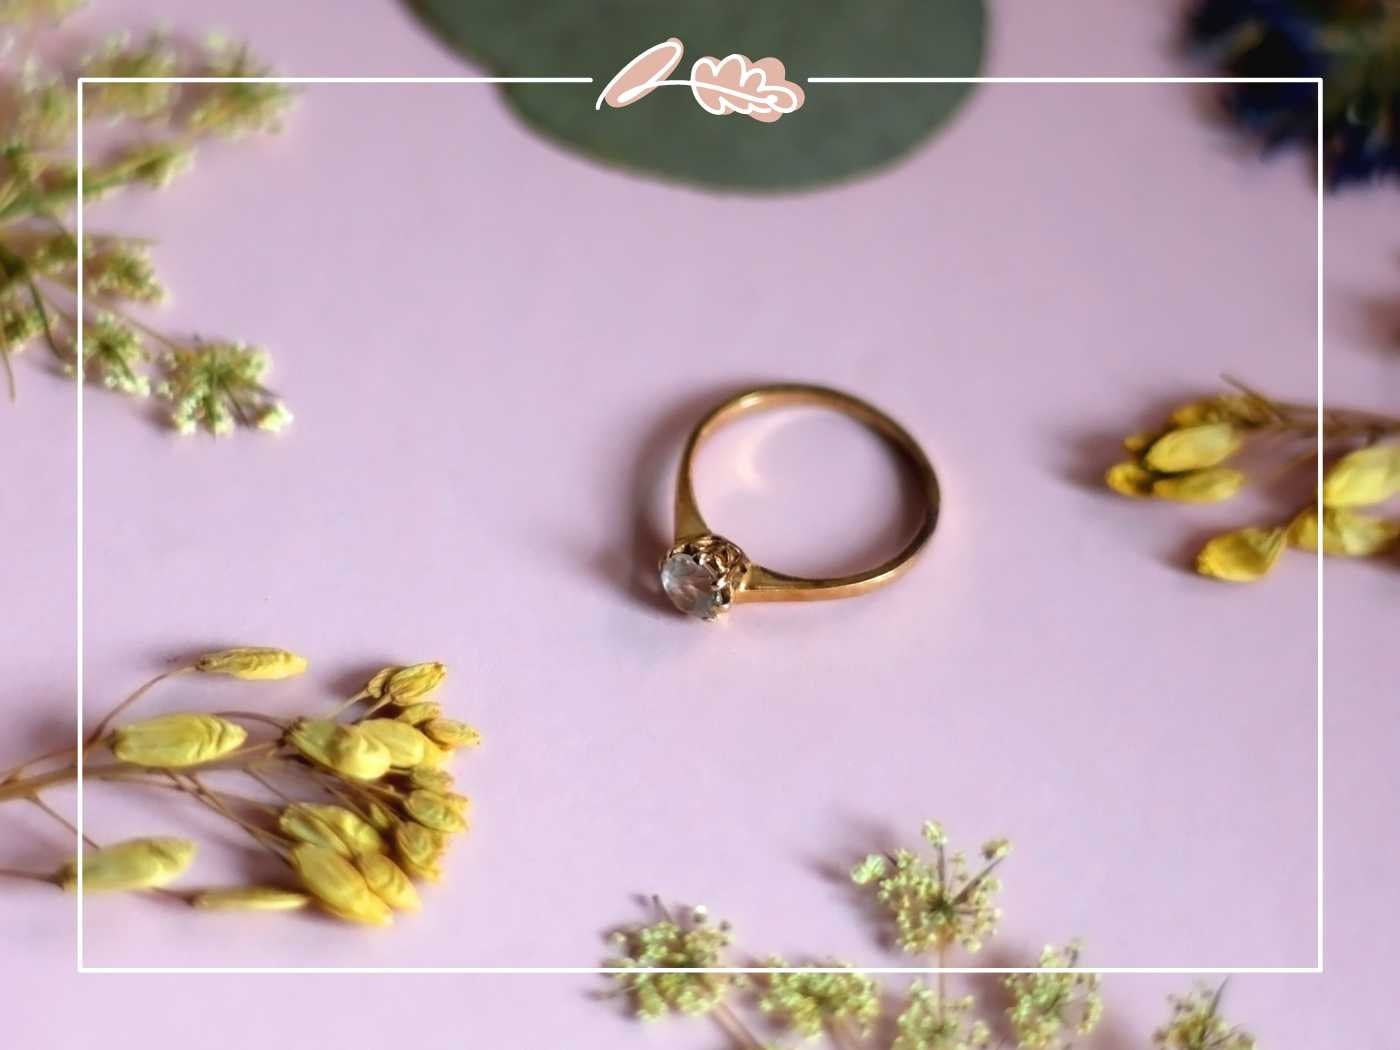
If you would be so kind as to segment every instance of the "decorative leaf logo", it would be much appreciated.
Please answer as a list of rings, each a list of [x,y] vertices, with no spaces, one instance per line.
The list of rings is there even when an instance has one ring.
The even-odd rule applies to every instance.
[[[721,59],[706,56],[695,60],[689,80],[667,80],[681,62],[684,51],[682,41],[671,38],[644,51],[624,66],[609,82],[594,104],[599,111],[604,103],[613,108],[622,108],[635,103],[661,86],[689,86],[699,106],[714,115],[743,114],[768,124],[802,107],[806,95],[797,84],[787,80],[783,63],[772,56],[753,61],[737,53]]]
[[[754,62],[739,54],[732,54],[720,61],[707,56],[696,60],[691,71],[692,91],[697,101],[706,111],[716,115],[739,113],[766,123],[777,121],[783,114],[792,112],[803,104],[806,96],[797,84],[787,81],[783,63],[776,58],[767,57]]]

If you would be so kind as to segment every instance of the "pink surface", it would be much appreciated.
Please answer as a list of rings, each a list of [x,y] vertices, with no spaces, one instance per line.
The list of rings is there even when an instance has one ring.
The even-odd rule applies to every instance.
[[[706,903],[735,922],[748,949],[898,966],[830,872],[938,817],[968,846],[999,832],[1016,840],[995,950],[961,963],[1028,964],[1045,941],[1084,936],[1091,963],[1112,966],[1312,966],[1316,944],[1316,577],[1301,557],[1260,588],[1225,590],[1180,569],[1202,536],[1248,517],[1248,504],[1186,512],[1112,499],[1095,482],[1121,434],[1228,370],[1286,396],[1310,397],[1315,375],[1315,211],[1303,163],[1255,164],[1182,87],[993,87],[980,92],[945,136],[888,174],[832,191],[778,199],[723,198],[639,181],[562,153],[523,130],[487,86],[310,88],[283,138],[202,157],[198,175],[151,201],[92,210],[89,225],[153,234],[176,299],[164,324],[267,343],[298,421],[284,437],[175,441],[126,402],[92,393],[87,414],[87,704],[92,717],[169,659],[236,641],[285,645],[312,657],[312,674],[294,684],[200,691],[281,712],[325,710],[360,673],[383,662],[441,658],[453,666],[448,701],[487,735],[460,772],[478,821],[421,915],[380,936],[313,919],[223,920],[116,899],[88,907],[85,961],[91,965],[590,966],[604,957],[603,930],[636,917],[635,892]],[[887,409],[923,440],[945,484],[945,512],[930,556],[896,587],[860,602],[740,609],[720,627],[688,623],[643,587],[666,537],[671,472],[685,428],[713,399],[745,383],[788,378],[849,388]],[[1373,874],[1393,867],[1394,787],[1394,700],[1374,657],[1394,629],[1394,579],[1376,567],[1328,564],[1327,976],[1239,978],[1230,998],[1270,1046],[1375,1045],[1382,953],[1373,924],[1393,907]],[[395,1029],[389,1003],[423,991],[406,978],[286,978],[281,992],[229,975],[171,990],[171,978],[72,977],[72,909],[48,894],[6,891],[7,981],[23,998],[18,1045],[56,1045],[51,1019],[80,993],[90,1022],[158,1002],[186,1047],[239,1047],[259,1031],[359,1046]],[[792,572],[847,567],[890,540],[900,496],[884,450],[843,421],[801,412],[735,428],[704,455],[698,487],[709,520],[766,563]],[[5,646],[17,757],[66,731],[72,683],[74,491],[71,392],[30,366],[0,428],[18,451],[3,511],[13,616]],[[163,4],[106,2],[87,27],[175,18],[179,29],[225,24],[292,74],[454,73],[461,69],[391,3],[345,18],[330,4]],[[1328,398],[1379,409],[1396,402],[1396,359],[1379,345],[1381,303],[1395,294],[1394,196],[1366,192],[1328,202]],[[467,1005],[426,1019],[421,1045],[711,1045],[703,1026],[628,1033],[585,977],[433,978],[428,991]],[[1184,73],[1163,49],[1170,20],[1102,2],[1069,19],[1002,4],[991,73]],[[102,836],[205,828],[187,808],[91,792],[88,822]],[[1117,977],[1105,1046],[1139,1044],[1182,978]],[[200,873],[225,880],[243,871],[239,842],[203,859]],[[108,1046],[151,1045],[147,1037],[102,1023]],[[45,827],[7,809],[3,833]],[[184,685],[154,699],[152,710],[194,698]]]

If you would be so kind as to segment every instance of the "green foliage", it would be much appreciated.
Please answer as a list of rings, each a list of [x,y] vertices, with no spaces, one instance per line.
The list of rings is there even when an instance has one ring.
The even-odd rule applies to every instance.
[[[969,85],[807,85],[809,76],[974,76],[982,64],[986,16],[982,0],[808,0],[800,5],[732,0],[660,5],[649,0],[617,0],[602,7],[568,0],[410,0],[410,4],[447,44],[499,76],[586,75],[596,79],[593,85],[511,85],[504,90],[509,101],[532,128],[608,164],[725,190],[780,190],[832,182],[885,166],[924,141],[951,118],[968,96]],[[776,56],[807,93],[805,108],[771,125],[733,116],[718,118],[703,111],[685,88],[666,88],[627,109],[595,111],[595,98],[610,78],[636,55],[673,36],[685,43],[686,60],[672,76],[683,79],[695,58],[740,53],[754,59]]]

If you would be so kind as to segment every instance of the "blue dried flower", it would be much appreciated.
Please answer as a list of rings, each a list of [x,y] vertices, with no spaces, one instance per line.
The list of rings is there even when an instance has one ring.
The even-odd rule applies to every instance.
[[[1323,140],[1325,169],[1329,186],[1400,177],[1400,5],[1393,0],[1200,0],[1190,12],[1187,39],[1229,75],[1244,77],[1323,77],[1325,82]],[[1234,84],[1222,97],[1226,113],[1271,147],[1290,142],[1313,143],[1317,137],[1316,94],[1312,84]]]

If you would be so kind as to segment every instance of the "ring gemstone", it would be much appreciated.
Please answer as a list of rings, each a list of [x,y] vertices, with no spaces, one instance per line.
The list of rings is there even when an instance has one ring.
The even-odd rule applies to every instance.
[[[718,536],[706,535],[676,545],[663,556],[660,563],[660,580],[663,591],[678,610],[698,619],[712,621],[728,609],[749,568],[748,559],[735,544]]]

